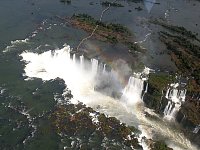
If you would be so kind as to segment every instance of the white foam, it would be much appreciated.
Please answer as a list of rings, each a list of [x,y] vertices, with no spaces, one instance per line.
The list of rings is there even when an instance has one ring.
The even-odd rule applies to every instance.
[[[193,131],[193,133],[197,134],[200,130],[200,125],[198,125],[198,127],[197,125]]]
[[[28,43],[29,39],[27,37],[26,39],[20,40],[11,41],[11,45],[8,46],[4,49],[6,50],[3,50],[4,53],[9,51],[13,48],[20,44],[27,43]]]
[[[48,51],[41,54],[38,54],[30,52],[25,52],[21,54],[22,58],[26,62],[25,69],[25,74],[28,79],[33,78],[40,78],[44,80],[44,81],[57,78],[57,77],[62,78],[65,82],[68,88],[71,90],[74,97],[71,101],[77,103],[79,100],[85,104],[101,112],[117,118],[121,121],[127,123],[128,125],[132,125],[136,123],[142,124],[146,127],[150,127],[151,130],[147,130],[143,126],[143,136],[146,131],[145,137],[151,138],[152,132],[156,132],[161,134],[170,139],[175,140],[175,142],[180,143],[186,147],[190,148],[191,146],[188,142],[184,136],[180,138],[178,134],[157,121],[156,122],[149,120],[144,116],[143,109],[139,108],[144,108],[141,104],[143,103],[142,100],[143,80],[140,79],[141,74],[136,74],[129,79],[129,83],[125,87],[123,93],[122,101],[119,99],[115,99],[111,97],[94,90],[94,84],[97,80],[96,76],[99,68],[98,66],[98,62],[95,58],[87,63],[83,56],[79,57],[79,61],[74,61],[70,57],[70,47],[66,45],[61,50]],[[99,75],[102,77],[103,73]]]
[[[7,90],[0,87],[0,95],[5,94],[3,93]]]

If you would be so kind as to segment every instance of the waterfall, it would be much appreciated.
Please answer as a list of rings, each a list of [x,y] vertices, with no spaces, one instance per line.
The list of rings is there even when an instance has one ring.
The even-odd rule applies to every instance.
[[[75,55],[70,59],[70,46],[65,46],[64,48],[57,50],[57,48],[53,54],[50,50],[39,54],[35,53],[26,51],[21,54],[22,59],[25,63],[24,74],[23,74],[26,78],[26,80],[30,80],[32,78],[40,78],[44,81],[59,78],[63,79],[66,85],[66,90],[63,91],[63,96],[67,95],[68,88],[73,96],[69,101],[72,103],[76,103],[81,102],[87,106],[97,109],[102,113],[106,113],[108,116],[112,116],[116,117],[126,123],[130,123],[143,124],[147,126],[147,130],[152,127],[152,131],[160,133],[167,137],[168,139],[172,138],[176,142],[186,145],[186,148],[192,149],[188,143],[187,139],[186,139],[179,134],[169,128],[164,124],[156,123],[146,119],[141,112],[141,109],[135,109],[132,113],[132,104],[130,108],[131,112],[130,113],[128,108],[118,100],[109,95],[105,95],[108,93],[108,90],[114,91],[116,94],[120,93],[119,96],[120,100],[124,100],[128,104],[142,103],[142,98],[143,92],[148,91],[148,85],[144,88],[144,82],[140,73],[130,77],[128,82],[124,89],[124,79],[122,82],[116,83],[119,79],[114,70],[106,71],[104,66],[98,63],[98,60],[94,59],[90,60],[84,59],[83,55],[79,57]],[[179,96],[174,96],[184,100],[185,95],[186,91],[179,90],[177,93],[173,92],[173,88],[169,88],[168,92],[165,96],[169,98],[169,104],[168,104],[166,112],[168,112],[168,109],[172,112],[174,105],[173,98],[172,94],[177,94]],[[102,84],[99,87],[106,91],[107,93],[105,94],[103,92],[93,89],[94,85],[97,84],[97,81]],[[104,75],[100,74],[105,70],[106,74]],[[120,83],[120,88],[115,85],[119,85]],[[97,75],[97,79],[94,77]],[[146,91],[142,90],[146,88]],[[101,66],[100,70],[98,68]],[[195,128],[195,133],[197,130]],[[76,61],[74,60],[76,57]]]
[[[168,103],[164,110],[164,114],[166,117],[169,113],[170,114],[172,107],[172,102],[170,101],[168,101]]]
[[[103,74],[107,73],[106,72],[106,64],[104,64],[103,67]]]
[[[79,57],[74,53],[71,59],[70,54],[70,46],[65,46],[65,47],[52,53],[52,51],[47,51],[41,54],[37,54],[29,52],[25,52],[21,54],[23,60],[27,62],[25,69],[26,76],[30,77],[34,77],[41,78],[44,80],[48,80],[58,78],[56,77],[62,78],[67,86],[72,92],[74,99],[80,99],[87,103],[89,102],[91,98],[89,98],[88,93],[98,90],[103,91],[105,95],[114,96],[120,98],[129,103],[133,103],[142,102],[143,95],[147,92],[148,84],[146,86],[144,91],[143,89],[144,83],[142,74],[147,74],[149,71],[149,69],[145,67],[145,73],[134,73],[134,75],[130,77],[127,85],[124,85],[124,77],[120,77],[118,73],[114,70],[107,72],[106,69],[106,64],[99,63],[97,59],[93,59],[89,60],[85,59],[83,55]],[[117,80],[121,78],[120,82]]]
[[[197,134],[198,133],[200,129],[200,125],[198,125],[198,127],[197,125],[193,131],[193,133]]]
[[[168,104],[166,106],[164,110],[164,118],[168,119],[169,120],[174,119],[181,106],[181,105],[185,100],[186,93],[186,89],[181,90],[177,89],[177,84],[172,84],[172,87],[170,87],[167,89],[166,96],[165,96],[168,100]]]
[[[170,88],[168,88],[166,94],[165,98],[166,97],[168,100],[169,98],[169,94]]]
[[[147,83],[145,91],[146,94],[148,90],[148,83]]]
[[[147,92],[148,90],[148,82],[147,82],[144,93],[143,92],[142,101],[144,96]]]
[[[64,47],[62,53],[65,55],[67,55],[67,58],[66,56],[67,60],[70,60],[70,51],[69,47]],[[57,55],[59,54],[58,52]]]
[[[80,64],[82,71],[84,68],[84,56],[82,54],[80,57]]]
[[[92,67],[91,70],[92,68],[91,72],[92,70],[92,74],[94,77],[97,73],[98,69],[98,60],[95,59],[91,59],[91,63]]]
[[[138,102],[142,102],[142,97],[143,87],[144,81],[141,79],[134,77],[130,77],[128,83],[125,87],[123,91],[122,99],[131,104],[138,103]]]
[[[98,68],[98,60],[94,59],[91,59],[91,73],[94,80],[97,74]],[[94,91],[95,89],[95,82],[92,82],[92,87]]]
[[[77,55],[73,54],[73,61],[75,65],[76,63],[76,56]]]

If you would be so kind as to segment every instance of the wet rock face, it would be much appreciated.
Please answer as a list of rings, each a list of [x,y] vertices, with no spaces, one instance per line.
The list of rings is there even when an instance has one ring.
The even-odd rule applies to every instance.
[[[179,110],[175,116],[175,120],[182,126],[186,136],[188,136],[193,142],[198,143],[198,140],[192,140],[195,139],[199,139],[199,136],[200,132],[194,133],[195,128],[200,124],[200,102],[198,99],[198,92],[192,85],[195,85],[190,83],[189,82],[190,85],[187,85],[187,92],[185,100],[186,101],[181,104],[181,106]],[[150,74],[148,84],[149,84],[147,93],[144,96],[143,100],[146,106],[146,107],[156,110],[154,111],[162,116],[164,115],[165,106],[166,107],[167,105],[169,100],[165,97],[167,91],[167,87],[170,82],[171,84],[173,80],[169,79],[169,81],[165,76],[157,74],[153,75]]]
[[[173,80],[169,75],[160,73],[162,74],[157,73],[159,74],[150,74],[148,82],[148,90],[146,94],[144,96],[143,100],[147,107],[153,109],[159,114],[163,115],[164,110],[168,102],[169,101],[165,98],[164,93],[166,93],[167,89],[167,85]]]
[[[155,97],[148,93],[144,96],[143,100],[147,107],[151,109],[154,109],[156,113],[163,115],[164,110],[168,102],[168,100],[164,97],[161,98],[160,96],[160,99],[156,99]]]
[[[178,112],[177,116],[176,121],[185,129],[184,132],[187,137],[190,137],[188,138],[193,140],[191,141],[199,146],[200,146],[199,140],[200,138],[200,130],[198,129],[199,125],[197,125],[194,123],[194,119],[192,118],[196,117],[196,115],[194,116],[190,115],[192,116],[187,116],[186,118],[186,115],[184,113],[189,111],[184,111],[186,110],[182,109]]]
[[[187,99],[187,100],[182,106],[179,112],[179,116],[176,116],[180,118],[177,118],[178,121],[183,124],[183,126],[187,127],[192,130],[198,125],[200,124],[200,101],[196,99]],[[188,123],[188,127],[187,125]],[[181,118],[183,119],[180,119]]]
[[[53,121],[52,125],[53,127],[59,135],[63,138],[64,144],[66,148],[85,149],[104,149],[108,147],[116,149],[142,149],[138,142],[137,138],[135,136],[138,130],[133,127],[128,127],[115,118],[113,117],[107,117],[103,114],[96,112],[91,108],[86,107],[86,106],[79,103],[78,105],[70,104],[69,105],[57,106],[49,118]]]
[[[165,75],[161,74],[150,74],[148,84],[148,90],[146,94],[144,96],[143,100],[147,107],[148,107],[155,110],[155,111],[161,115],[163,115],[164,110],[169,100],[166,98],[167,88],[169,84],[173,82],[173,77],[169,77]],[[189,87],[189,89],[187,85],[187,87],[184,87],[188,90],[186,94],[185,102],[182,102],[180,109],[177,115],[176,116],[176,120],[179,122],[181,122],[181,118],[182,120],[183,118],[189,121],[195,126],[200,124],[200,102],[197,97],[198,93]]]

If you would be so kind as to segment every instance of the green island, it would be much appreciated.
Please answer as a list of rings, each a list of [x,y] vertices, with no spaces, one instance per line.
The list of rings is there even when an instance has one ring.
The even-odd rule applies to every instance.
[[[160,40],[164,43],[166,44],[168,50],[170,50],[169,53],[171,57],[172,61],[174,61],[180,72],[181,73],[186,75],[187,74],[191,75],[197,83],[199,86],[200,84],[200,64],[199,60],[200,56],[200,48],[199,46],[194,44],[185,38],[184,37],[171,35],[170,33],[164,32],[160,32]]]
[[[109,117],[101,113],[95,111],[91,108],[86,106],[81,103],[77,103],[79,104],[58,105],[53,111],[49,117],[52,123],[52,126],[55,130],[62,138],[64,143],[68,149],[72,148],[79,149],[105,149],[107,146],[111,149],[139,149],[143,148],[139,145],[139,142],[136,137],[136,135],[141,134],[139,130],[132,126],[127,126],[126,124],[122,123],[114,117]],[[167,147],[165,143],[161,141],[154,141],[150,140],[150,148],[157,150],[172,150]],[[72,146],[72,141],[75,141]]]
[[[200,41],[197,37],[197,34],[193,33],[194,32],[189,31],[185,28],[182,26],[177,26],[164,23],[164,22],[157,19],[155,20],[151,20],[150,22],[154,24],[162,26],[162,27],[167,29],[168,30],[174,32],[172,33],[176,33],[191,39],[196,40],[200,42]]]
[[[119,24],[109,23],[105,23],[97,20],[90,16],[86,14],[75,14],[71,17],[70,22],[72,26],[78,28],[85,30],[87,32],[92,33],[96,26],[98,26],[97,30],[94,32],[93,37],[97,39],[105,42],[109,42],[114,44],[119,43],[121,43],[128,47],[130,53],[132,53],[136,51],[140,52],[144,52],[144,48],[143,50],[138,44],[134,43],[133,36],[132,34],[127,27],[125,27]]]
[[[117,148],[127,147],[141,148],[138,141],[135,137],[135,132],[138,130],[133,127],[128,127],[124,124],[120,123],[120,121],[113,117],[107,117],[103,114],[96,112],[91,108],[84,105],[80,104],[76,105],[71,104],[66,106],[61,106],[57,107],[51,116],[51,119],[56,130],[66,141],[75,140],[80,139],[79,145],[77,142],[77,149],[81,148],[82,149],[91,149],[93,148],[100,149],[108,147]],[[104,142],[105,146],[102,145]],[[113,143],[118,143],[116,145]],[[71,139],[68,138],[71,137]]]

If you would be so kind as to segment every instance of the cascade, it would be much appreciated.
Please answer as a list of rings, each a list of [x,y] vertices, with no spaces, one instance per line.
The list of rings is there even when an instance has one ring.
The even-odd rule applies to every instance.
[[[84,56],[82,54],[80,57],[80,64],[82,71],[84,68]]]
[[[125,87],[123,91],[122,99],[126,101],[131,104],[137,103],[142,101],[142,97],[143,87],[144,81],[141,79],[134,77],[130,77],[128,83]]]
[[[147,83],[145,91],[146,94],[148,90],[148,83]]]
[[[142,101],[144,96],[147,92],[148,90],[148,82],[147,82],[144,93],[142,97]]]
[[[45,80],[55,79],[57,77],[63,78],[65,82],[69,89],[71,89],[72,93],[76,99],[84,99],[79,96],[83,94],[87,95],[89,93],[85,90],[94,91],[95,87],[98,86],[105,89],[105,91],[111,95],[117,95],[127,102],[132,103],[142,102],[142,98],[145,92],[147,92],[148,86],[148,83],[144,92],[143,90],[144,82],[141,78],[141,74],[135,74],[129,78],[128,83],[122,91],[123,85],[117,81],[118,75],[113,69],[109,72],[106,71],[106,64],[99,64],[97,59],[86,60],[82,54],[79,58],[79,64],[75,53],[71,59],[70,54],[70,48],[71,47],[67,46],[59,50],[57,50],[52,54],[50,50],[39,55],[38,54],[30,53],[25,52],[21,54],[23,60],[29,62],[25,68],[26,75],[30,77],[34,77],[41,78]],[[106,73],[103,79],[101,73]],[[61,64],[64,67],[60,67]],[[97,75],[101,75],[99,76],[96,78]],[[120,94],[121,91],[122,97]]]
[[[168,101],[168,103],[164,110],[164,115],[166,116],[171,113],[172,106],[172,102],[170,101]]]
[[[181,104],[185,101],[186,91],[185,89],[181,90],[177,89],[177,87],[173,86],[173,85],[172,83],[172,87],[168,88],[167,93],[166,91],[166,96],[165,96],[168,100],[168,104],[166,106],[164,110],[164,118],[168,119],[169,120],[174,119],[181,106]],[[175,83],[174,85],[176,85]]]
[[[193,133],[197,134],[200,130],[200,125],[198,125],[198,127],[197,125],[193,131]]]
[[[91,59],[91,70],[92,78],[94,79],[97,73],[98,69],[98,60],[94,59]],[[95,90],[95,84],[93,81],[92,84],[93,90]]]
[[[73,59],[74,65],[76,62],[76,56],[77,55],[73,54]]]
[[[165,98],[166,97],[168,100],[169,98],[169,94],[170,88],[168,88],[166,94]]]
[[[106,64],[104,64],[103,67],[103,74],[107,73],[106,72]]]
[[[92,67],[91,70],[92,68],[91,72],[92,70],[92,74],[94,77],[97,73],[98,69],[98,60],[95,59],[91,59],[91,63]]]
[[[59,51],[65,55],[67,55],[66,59],[67,57],[67,60],[70,60],[70,50],[68,46],[64,47],[62,51]],[[57,52],[57,56],[59,53],[60,52]]]
[[[98,108],[104,113],[106,113],[111,116],[115,116],[120,118],[125,122],[134,122],[132,113],[127,112],[126,107],[111,97],[101,93],[92,89],[98,80],[94,79],[95,75],[97,75],[99,65],[97,59],[93,59],[89,62],[86,58],[84,61],[84,55],[80,56],[80,65],[78,60],[76,61],[76,65],[74,64],[76,56],[77,55],[73,55],[73,58],[70,58],[70,48],[71,47],[67,46],[59,50],[55,50],[55,53],[51,54],[51,51],[47,51],[41,54],[38,54],[30,52],[24,52],[20,55],[26,63],[25,68],[25,73],[24,75],[30,79],[33,77],[40,78],[44,80],[48,80],[55,79],[58,77],[63,79],[68,89],[70,89],[73,96],[71,100],[72,103],[77,103],[79,99],[85,104],[93,108],[97,108],[97,106],[101,106]],[[142,98],[143,92],[145,93],[148,89],[148,83],[144,89],[144,82],[141,78],[141,75],[137,74],[130,77],[128,82],[124,89],[119,92],[123,91],[122,95],[121,100],[123,100],[129,104],[142,103]],[[167,130],[165,125],[163,129],[163,124],[153,124],[142,116],[138,108],[134,113],[137,115],[136,118],[141,119],[141,123],[145,125],[149,128],[149,126],[153,126],[157,132],[161,133],[168,137],[173,137],[173,140],[181,141],[181,143],[185,141],[184,138],[175,132],[175,136],[173,131]],[[169,88],[166,96],[169,100],[169,103],[166,109],[166,114],[174,114],[178,107],[174,107],[176,101],[184,101],[186,92],[186,90],[182,90],[174,91],[175,88]],[[107,72],[104,66],[99,70],[102,72],[106,72],[105,79],[98,81],[104,85],[108,85],[110,90],[111,83],[106,77],[114,78],[114,71]],[[194,132],[200,131],[197,127]],[[116,88],[116,83],[111,86]],[[99,78],[102,79],[101,73]],[[102,82],[103,80],[106,84]],[[137,122],[140,123],[140,120]]]

